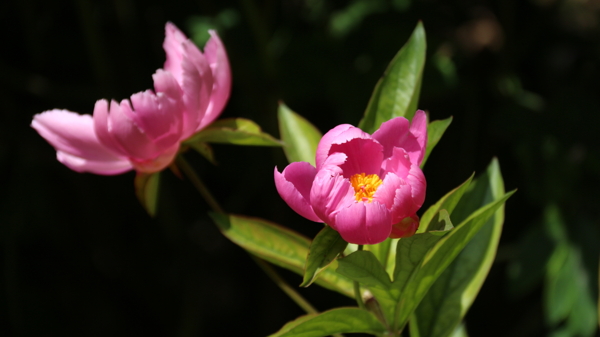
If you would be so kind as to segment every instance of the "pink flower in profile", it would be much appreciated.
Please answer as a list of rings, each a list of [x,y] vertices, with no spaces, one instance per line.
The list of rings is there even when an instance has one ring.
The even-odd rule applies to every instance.
[[[216,32],[210,31],[211,36],[203,53],[172,24],[167,22],[165,40],[163,46],[168,56],[163,69],[159,69],[153,76],[155,92],[149,90],[135,94],[121,102],[102,100],[96,102],[93,115],[81,115],[65,110],[54,109],[34,116],[31,126],[57,150],[57,160],[76,171],[107,175],[119,174],[134,169],[140,172],[156,172],[162,170],[172,162],[179,149],[181,142],[205,127],[220,115],[229,97],[231,86],[231,72],[225,49]]]
[[[425,113],[419,109],[415,115],[411,124],[406,118],[398,117],[383,123],[380,128],[371,135],[357,128],[347,124],[337,126],[325,134],[319,143],[316,153],[316,168],[306,162],[293,162],[280,173],[276,167],[274,172],[276,187],[280,195],[292,209],[307,219],[317,222],[324,222],[340,233],[347,242],[358,244],[377,244],[389,237],[395,238],[413,236],[418,226],[418,217],[416,213],[425,199],[426,180],[419,166],[424,158],[427,139],[427,125]]]

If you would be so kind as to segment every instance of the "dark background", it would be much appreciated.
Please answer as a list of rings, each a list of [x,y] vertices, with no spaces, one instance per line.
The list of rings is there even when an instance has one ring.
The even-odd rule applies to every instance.
[[[152,86],[151,74],[164,63],[164,23],[170,20],[202,46],[209,27],[217,28],[229,54],[233,75],[233,91],[222,117],[244,117],[256,121],[267,132],[277,137],[276,104],[280,99],[325,132],[339,123],[358,124],[377,79],[420,19],[425,24],[428,46],[420,108],[428,111],[432,120],[455,116],[452,125],[429,159],[425,172],[428,182],[426,207],[475,172],[482,172],[494,156],[499,158],[507,189],[520,189],[506,204],[506,219],[500,250],[489,277],[466,320],[470,336],[550,336],[569,324],[546,319],[544,269],[553,248],[542,239],[544,212],[552,204],[560,211],[571,246],[578,254],[580,278],[587,283],[589,301],[595,305],[597,297],[600,157],[598,147],[600,92],[600,0],[423,0],[342,0],[138,1],[55,1],[13,0],[0,3],[0,25],[3,31],[0,58],[0,336],[264,336],[279,329],[285,323],[303,313],[254,264],[246,253],[221,235],[206,214],[208,207],[191,186],[168,171],[163,172],[158,216],[151,220],[134,196],[133,173],[110,177],[75,173],[55,160],[55,152],[29,125],[34,114],[57,107],[90,114],[97,98],[122,99]],[[228,212],[262,217],[314,237],[319,228],[291,211],[275,192],[272,174],[275,164],[281,169],[287,164],[280,148],[213,146],[220,166],[214,167],[194,152],[186,155]],[[314,286],[300,291],[321,310],[354,302]],[[300,276],[282,271],[291,284],[300,284]]]

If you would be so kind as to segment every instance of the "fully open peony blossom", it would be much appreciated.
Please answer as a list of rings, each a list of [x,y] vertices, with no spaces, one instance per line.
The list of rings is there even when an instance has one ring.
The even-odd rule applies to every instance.
[[[31,126],[57,150],[57,159],[74,171],[110,175],[117,174],[134,169],[141,172],[157,172],[169,165],[179,150],[180,143],[212,122],[222,112],[231,92],[231,72],[225,49],[216,32],[210,31],[211,36],[203,53],[172,24],[167,22],[165,40],[163,44],[167,57],[164,68],[158,70],[153,76],[155,92],[149,90],[132,95],[130,99],[119,102],[102,100],[97,101],[92,116],[79,114],[65,110],[54,109],[34,116]]]
[[[293,162],[280,173],[276,167],[274,172],[276,187],[280,195],[292,209],[309,220],[326,223],[338,232],[348,242],[358,244],[377,244],[388,238],[408,237],[414,234],[418,226],[417,210],[421,207],[425,197],[426,180],[419,166],[424,158],[427,139],[427,125],[425,113],[419,109],[415,115],[411,124],[404,117],[398,117],[383,123],[379,129],[372,135],[348,124],[340,125],[326,133],[318,144],[316,155],[316,168],[306,162]]]

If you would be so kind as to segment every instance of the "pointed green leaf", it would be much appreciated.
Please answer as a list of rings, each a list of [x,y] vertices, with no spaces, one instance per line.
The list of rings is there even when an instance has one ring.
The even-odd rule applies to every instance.
[[[392,287],[402,296],[401,292],[406,286],[411,276],[418,271],[421,266],[426,255],[438,241],[442,239],[441,235],[437,235],[430,233],[420,233],[400,240],[397,247],[396,260],[396,267],[394,271],[394,278]]]
[[[213,219],[223,234],[233,242],[251,253],[274,264],[292,271],[300,275],[304,275],[304,264],[309,251],[310,239],[279,225],[257,218],[211,213],[210,215]],[[322,271],[315,283],[328,289],[333,290],[352,298],[354,297],[353,282],[347,278],[338,274],[334,271],[338,263],[334,261],[330,266]]]
[[[434,215],[438,213],[440,209],[445,209],[449,215],[452,215],[454,209],[462,197],[465,192],[468,188],[474,175],[473,173],[466,181],[448,193],[439,200],[433,205],[429,207],[421,217],[419,227],[416,233],[422,233],[427,231],[431,221]],[[461,222],[453,221],[456,223],[460,223]],[[451,216],[451,220],[452,219],[455,218]]]
[[[452,116],[448,118],[443,120],[437,120],[429,123],[427,127],[427,141],[426,152],[420,167],[424,167],[425,164],[430,154],[433,149],[437,144],[452,121],[453,117]]]
[[[309,163],[314,166],[317,146],[322,136],[319,130],[308,121],[288,108],[284,103],[279,103],[278,115],[280,134],[281,138],[284,143],[284,151],[289,162],[304,161]]]
[[[332,262],[345,249],[348,244],[346,241],[341,238],[340,234],[329,226],[326,225],[317,235],[312,241],[306,262],[306,264],[303,281],[300,287],[307,287],[316,279],[318,274]]]
[[[384,74],[377,84],[371,97],[363,118],[358,127],[367,132],[372,133],[379,128],[382,123],[395,117],[402,116],[410,120],[416,111],[421,87],[423,70],[425,62],[426,40],[423,24],[419,22],[408,41],[399,51],[389,65]]]
[[[371,251],[357,251],[338,260],[339,264],[337,271],[338,273],[358,282],[363,286],[368,288],[375,298],[378,305],[376,313],[383,316],[389,323],[393,318],[393,310],[395,309],[396,297],[390,291],[391,281],[387,272]]]
[[[391,282],[387,273],[381,264],[371,252],[367,251],[358,251],[338,260],[338,265],[337,272],[342,275],[343,275],[368,287],[377,287],[385,290],[389,289]]]
[[[433,221],[432,222],[429,227],[429,233],[436,235],[444,235],[448,231],[454,228],[448,213],[446,209],[441,209],[438,213],[437,220]]]
[[[318,337],[327,336],[338,333],[369,333],[375,335],[382,335],[386,330],[382,323],[378,321],[376,317],[368,311],[356,308],[337,308],[318,314],[311,314],[300,317],[294,321],[288,323],[279,331],[268,337]]]
[[[440,276],[429,290],[415,312],[416,321],[419,327],[419,337],[447,337],[459,325],[467,311],[473,302],[486,277],[493,262],[498,245],[504,217],[504,208],[502,205],[474,236],[451,264]],[[460,221],[478,208],[497,199],[501,198],[504,193],[504,185],[497,160],[494,160],[488,167],[487,171],[471,183],[469,189],[457,205],[455,211],[455,218]],[[411,327],[416,323],[411,321]]]
[[[269,146],[282,146],[281,142],[268,134],[263,132],[257,124],[250,120],[242,118],[231,118],[218,120],[214,122],[184,142],[186,146],[197,142],[204,143],[218,143],[240,145]]]
[[[160,179],[160,172],[152,173],[151,174],[145,173],[137,172],[134,181],[136,195],[141,204],[145,208],[149,215],[153,217],[155,215],[157,206],[158,198],[158,191]]]
[[[513,191],[506,194],[500,198],[482,207],[473,213],[466,219],[438,241],[425,255],[412,272],[402,292],[401,297],[396,310],[396,318],[394,324],[394,328],[403,328],[414,311],[432,285],[460,252],[479,230],[486,223],[514,192]],[[399,244],[401,244],[406,239],[402,239]],[[399,250],[398,255],[402,255]]]

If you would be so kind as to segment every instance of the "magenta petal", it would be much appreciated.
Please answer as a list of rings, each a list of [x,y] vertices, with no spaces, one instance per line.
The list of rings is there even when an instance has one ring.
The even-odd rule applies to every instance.
[[[415,138],[419,146],[420,150],[415,152],[411,157],[411,161],[420,166],[425,154],[427,143],[427,117],[424,111],[418,109],[411,122],[410,132]]]
[[[173,99],[178,100],[182,98],[183,93],[180,86],[173,75],[173,74],[168,71],[164,71],[163,69],[158,69],[152,77],[154,82],[154,86],[156,93],[161,92]]]
[[[151,173],[161,171],[172,163],[179,150],[179,143],[175,143],[172,147],[164,150],[157,156],[153,158],[141,160],[137,159],[132,159],[132,163],[136,171],[140,172]]]
[[[167,95],[160,92],[155,95],[152,91],[148,90],[144,92],[137,93],[131,96],[131,102],[133,106],[134,110],[126,110],[132,114],[128,116],[153,142],[157,147],[161,151],[171,147],[179,141],[181,137],[182,125],[182,102],[177,100],[171,99]]]
[[[330,149],[333,144],[340,144],[356,138],[363,138],[367,139],[372,137],[360,129],[348,124],[343,124],[337,126],[326,133],[319,142],[316,152],[316,167],[318,171],[331,153]]]
[[[336,225],[335,229],[339,232],[343,239],[350,243],[359,244],[375,244],[385,241],[390,234],[392,228],[391,215],[388,209],[383,205],[375,201],[370,203],[358,202],[351,205],[350,207],[340,210],[336,217]]]
[[[231,71],[229,62],[225,48],[216,31],[209,30],[211,37],[204,47],[204,54],[210,65],[214,79],[211,98],[205,115],[200,124],[199,129],[203,128],[217,118],[221,113],[230,96],[231,88]]]
[[[336,153],[328,157],[321,170],[317,171],[310,193],[310,202],[316,215],[329,225],[335,228],[335,215],[341,209],[347,207],[354,202],[354,190],[349,180],[341,175],[341,170],[338,165],[344,162],[346,156],[341,153]]]
[[[426,180],[424,175],[422,171],[419,166],[413,165],[408,176],[407,181],[411,187],[411,193],[413,201],[417,207],[417,209],[421,207],[424,201],[426,194]]]
[[[275,182],[277,190],[285,202],[296,212],[309,220],[317,222],[324,222],[314,212],[310,204],[310,191],[316,173],[316,169],[308,163],[304,162],[294,162],[287,166],[282,173],[279,173],[275,167],[274,174]]]
[[[101,143],[106,147],[124,156],[128,156],[127,151],[117,142],[109,131],[109,129],[113,129],[109,125],[109,109],[108,102],[103,99],[97,101],[94,108],[93,117],[93,124],[96,135]]]
[[[391,172],[395,174],[399,177],[406,180],[413,165],[410,159],[409,155],[404,149],[400,148],[394,148],[392,156],[385,160],[382,165],[382,173],[379,177],[386,177],[387,172]]]
[[[403,117],[396,117],[381,124],[380,128],[373,133],[372,138],[378,141],[384,148],[384,158],[388,158],[392,155],[394,147],[399,147],[403,148],[410,134],[409,131],[409,121]]]
[[[373,134],[373,138],[380,142],[384,147],[384,158],[389,158],[393,153],[393,149],[397,147],[405,149],[413,163],[420,165],[425,154],[427,137],[427,125],[426,116],[423,111],[418,110],[410,127],[407,119],[403,117],[397,117],[383,123],[379,129]]]
[[[133,167],[129,161],[105,146],[98,140],[94,131],[93,120],[90,115],[81,115],[65,110],[51,110],[34,116],[31,126],[57,150],[57,159],[70,168],[78,172],[88,172],[107,175],[118,174],[129,170]]]
[[[383,148],[376,140],[356,138],[341,144],[331,144],[330,153],[342,153],[346,154],[347,158],[344,164],[340,166],[343,171],[344,176],[348,178],[355,174],[365,173],[366,174],[379,174],[380,172],[383,158]]]

